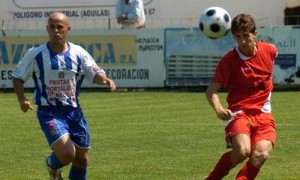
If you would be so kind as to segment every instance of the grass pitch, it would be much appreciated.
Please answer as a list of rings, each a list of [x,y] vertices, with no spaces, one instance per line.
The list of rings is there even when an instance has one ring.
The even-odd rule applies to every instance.
[[[188,92],[118,92],[114,93],[98,92],[83,92],[80,97],[81,103],[89,124],[91,135],[92,147],[90,155],[90,163],[88,169],[88,179],[95,180],[169,180],[186,180],[203,179],[210,172],[222,153],[226,151],[224,137],[224,122],[217,119],[215,114],[206,101],[204,93]],[[44,163],[44,159],[50,150],[40,129],[34,111],[23,113],[19,108],[16,97],[13,93],[1,93],[0,98],[1,115],[0,126],[0,172],[2,180],[16,180],[25,179],[40,180],[49,179]],[[272,100],[273,113],[277,123],[277,143],[271,156],[262,169],[257,180],[279,180],[300,179],[300,140],[300,114],[299,110],[300,104],[300,92],[274,92]],[[224,179],[232,180],[239,169],[239,165]],[[64,176],[67,178],[68,166],[64,170]],[[225,94],[221,92],[220,96],[225,100]],[[28,98],[33,97],[30,92]]]

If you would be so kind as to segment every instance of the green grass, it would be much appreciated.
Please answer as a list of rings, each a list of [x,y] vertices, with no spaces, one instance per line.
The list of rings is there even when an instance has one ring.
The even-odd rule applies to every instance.
[[[90,164],[88,170],[88,177],[92,180],[112,180],[116,179],[129,180],[144,180],[148,179],[169,180],[179,179],[183,180],[204,179],[218,160],[222,153],[226,151],[224,139],[224,123],[216,118],[215,114],[206,101],[204,93],[188,92],[118,92],[114,93],[98,92],[83,92],[80,97],[82,106],[89,123],[91,133],[92,147],[90,155]],[[18,180],[23,179],[42,180],[47,179],[47,173],[43,160],[50,150],[40,129],[34,111],[26,113],[21,112],[14,93],[1,93],[0,98],[1,117],[0,124],[0,174],[2,180]],[[299,111],[300,103],[300,92],[274,92],[272,105],[277,124],[277,143],[273,152],[258,176],[257,180],[271,180],[300,179],[300,140],[300,115]],[[238,170],[238,166],[224,179],[233,180]],[[68,166],[63,171],[67,177]],[[32,97],[31,92],[28,97]],[[220,95],[224,98],[225,94]]]

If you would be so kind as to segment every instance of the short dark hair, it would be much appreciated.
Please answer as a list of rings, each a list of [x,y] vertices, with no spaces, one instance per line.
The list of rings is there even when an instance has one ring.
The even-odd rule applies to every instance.
[[[234,34],[239,31],[246,31],[252,33],[254,33],[256,30],[256,24],[254,19],[251,15],[247,14],[237,14],[233,19],[231,23],[231,30],[232,34]]]

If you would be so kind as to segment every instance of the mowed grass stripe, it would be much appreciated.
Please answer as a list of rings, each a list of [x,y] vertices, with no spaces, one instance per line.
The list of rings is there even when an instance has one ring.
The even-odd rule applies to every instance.
[[[91,133],[92,147],[90,156],[89,179],[95,180],[108,179],[150,179],[204,179],[219,158],[222,153],[226,151],[224,139],[224,127],[225,123],[217,119],[215,113],[207,103],[203,92],[120,92],[113,93],[102,92],[82,92],[80,97],[81,104],[89,123]],[[0,106],[2,110],[0,125],[0,153],[0,169],[1,179],[15,180],[24,179],[47,179],[47,172],[44,166],[44,159],[50,150],[40,129],[34,111],[26,113],[21,112],[14,93],[1,93],[0,98]],[[299,110],[300,102],[299,98],[300,92],[274,92],[272,100],[273,113],[277,123],[278,136],[277,143],[273,152],[259,175],[258,180],[271,179],[300,179],[300,161],[299,140],[300,136],[299,129],[300,115]],[[224,179],[229,180],[234,178],[238,168],[236,168]],[[220,93],[223,102],[225,102],[225,93]],[[67,167],[64,171],[67,178]],[[30,92],[27,97],[33,97]]]

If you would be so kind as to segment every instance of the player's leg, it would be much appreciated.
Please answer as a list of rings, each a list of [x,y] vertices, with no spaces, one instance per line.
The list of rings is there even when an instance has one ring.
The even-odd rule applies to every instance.
[[[267,140],[262,140],[258,142],[257,142],[252,149],[252,151],[251,156],[249,161],[255,166],[260,168],[268,158],[273,148],[273,143],[271,141]]]
[[[264,163],[268,158],[273,148],[273,145],[271,141],[267,140],[262,140],[258,142],[253,146],[250,158],[248,162],[243,166],[237,175],[236,179],[239,180],[247,179],[250,180],[254,180],[258,173],[259,173],[260,169]]]
[[[248,180],[255,179],[255,178],[259,172],[261,167],[268,158],[272,150],[276,140],[276,135],[274,119],[270,113],[263,113],[253,117],[253,119],[252,124],[254,128],[253,129],[251,144],[252,144],[251,153],[249,160],[241,169],[238,174],[236,178],[241,180],[244,179],[250,179]]]
[[[39,107],[37,112],[37,116],[39,120],[40,125],[49,144],[53,152],[48,156],[46,160],[46,164],[48,168],[50,179],[62,179],[62,172],[61,168],[66,165],[70,163],[75,156],[75,148],[72,142],[67,128],[66,121],[62,120],[65,114],[64,110],[57,109],[56,111],[51,108],[45,107]]]
[[[232,146],[231,159],[233,166],[235,166],[240,163],[242,162],[250,156],[251,150],[251,141],[249,135],[245,134],[238,134],[234,136],[231,139]]]
[[[216,180],[221,179],[228,174],[230,170],[243,161],[250,155],[251,149],[251,143],[249,135],[249,126],[247,126],[248,122],[248,118],[244,115],[242,114],[238,114],[225,129],[226,133],[226,140],[229,147],[232,147],[232,150],[227,152],[222,155],[218,162],[215,166],[213,170],[210,174],[206,179],[211,180]]]
[[[66,121],[62,120],[64,117],[64,113],[66,112],[61,112],[57,111],[53,112],[53,110],[46,108],[40,108],[37,113],[40,124],[41,127],[50,146],[54,153],[52,153],[48,159],[48,162],[50,162],[50,166],[52,165],[51,162],[53,162],[53,167],[54,165],[59,163],[56,161],[59,161],[61,165],[66,165],[70,163],[75,156],[75,147],[70,137],[67,126]]]
[[[76,146],[76,154],[74,159],[73,159],[71,168],[69,174],[69,179],[71,180],[75,179],[79,179],[83,180],[87,179],[87,168],[89,157],[89,151],[88,149],[84,149]]]
[[[249,156],[250,152],[250,137],[244,134],[238,134],[232,137],[232,150],[227,152],[223,154],[211,173],[210,174],[206,179],[209,180],[217,180],[221,179],[227,175],[230,171],[233,168],[238,164],[242,162]]]
[[[75,146],[72,141],[69,135],[70,134],[67,134],[65,135],[55,142],[52,146],[53,151],[59,161],[62,165],[67,165],[70,163],[71,163],[75,156],[76,151]]]
[[[232,121],[228,121],[230,122],[225,129],[226,133],[226,140],[228,147],[232,147],[231,157],[232,165],[235,166],[240,163],[244,161],[247,157],[248,158],[251,152],[251,146],[250,131],[251,119],[243,112],[237,114],[236,115]]]
[[[212,171],[209,175],[209,176],[204,179],[206,180],[219,180],[226,176],[230,171],[233,167],[231,159],[231,151],[227,151],[229,152],[224,153],[219,160]]]
[[[71,180],[75,179],[79,179],[83,180],[87,178],[87,167],[89,158],[90,138],[89,128],[88,127],[87,122],[81,110],[82,109],[76,109],[72,115],[73,121],[69,124],[71,137],[74,144],[76,144],[75,147],[75,156],[72,161],[72,165],[69,174],[69,179]]]
[[[62,180],[62,167],[70,163],[73,158],[74,158],[75,154],[75,150],[74,146],[71,141],[69,135],[67,135],[69,134],[65,135],[60,139],[55,142],[52,147],[53,151],[47,158],[46,163],[47,164],[50,177],[50,179]]]

